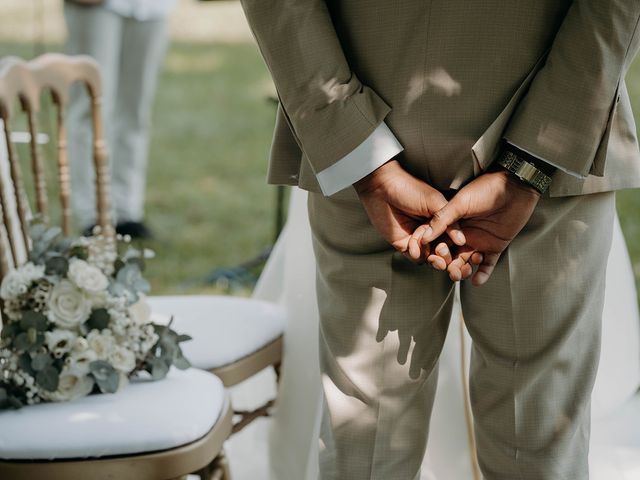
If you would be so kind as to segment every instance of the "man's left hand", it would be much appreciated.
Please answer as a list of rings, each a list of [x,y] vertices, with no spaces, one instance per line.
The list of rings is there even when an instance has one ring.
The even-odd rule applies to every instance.
[[[505,170],[481,175],[462,188],[442,209],[435,213],[428,226],[420,228],[422,244],[428,244],[438,238],[454,222],[461,221],[462,230],[466,238],[466,245],[457,249],[453,255],[446,249],[446,261],[439,253],[443,248],[441,243],[435,250],[436,255],[430,255],[426,260],[437,268],[442,269],[444,262],[451,280],[458,281],[471,275],[472,269],[470,263],[479,266],[472,279],[473,285],[482,285],[488,280],[501,254],[529,220],[540,198],[539,192],[519,180]]]

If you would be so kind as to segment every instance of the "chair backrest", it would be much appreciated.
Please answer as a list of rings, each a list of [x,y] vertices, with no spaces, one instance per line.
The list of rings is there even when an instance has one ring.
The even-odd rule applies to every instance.
[[[65,112],[72,84],[79,82],[85,85],[91,102],[93,139],[93,160],[96,176],[97,223],[107,232],[112,232],[108,189],[109,179],[101,111],[101,84],[99,68],[96,62],[89,56],[69,56],[53,53],[49,53],[27,62],[15,57],[8,57],[0,60],[0,117],[4,126],[4,137],[9,168],[0,169],[0,226],[3,230],[0,240],[0,276],[4,276],[11,268],[21,264],[20,251],[29,251],[28,223],[31,211],[35,211],[46,223],[50,222],[45,170],[42,156],[37,144],[38,132],[37,120],[42,92],[49,91],[56,110],[57,170],[62,230],[67,235],[71,233],[71,191],[65,127]],[[30,170],[33,179],[35,204],[33,210],[28,202],[16,149],[12,141],[11,122],[18,113],[16,107],[19,103],[26,118],[30,137]]]

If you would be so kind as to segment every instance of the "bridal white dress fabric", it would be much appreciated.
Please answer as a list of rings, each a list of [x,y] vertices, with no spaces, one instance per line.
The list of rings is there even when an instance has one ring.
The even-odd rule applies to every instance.
[[[317,441],[322,403],[318,365],[318,316],[315,293],[315,268],[306,208],[306,192],[293,188],[287,224],[261,277],[253,296],[282,303],[288,309],[290,322],[285,332],[285,352],[277,410],[269,437],[271,480],[317,480]],[[608,267],[601,360],[592,402],[591,480],[639,480],[640,476],[640,397],[636,393],[640,384],[640,324],[633,276],[626,246],[617,220]],[[468,364],[471,339],[461,327],[460,310],[455,309],[440,363],[439,383],[431,423],[429,441],[420,480],[458,480],[475,478],[465,412],[464,378],[468,375]]]

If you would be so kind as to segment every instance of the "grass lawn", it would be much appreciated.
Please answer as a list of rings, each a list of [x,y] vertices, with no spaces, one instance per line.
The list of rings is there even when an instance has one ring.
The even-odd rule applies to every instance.
[[[235,265],[256,255],[272,242],[275,189],[265,184],[266,162],[274,118],[274,105],[266,100],[271,91],[268,73],[255,47],[248,44],[194,44],[174,43],[170,48],[159,84],[153,124],[153,135],[149,168],[147,205],[148,221],[158,238],[148,245],[157,252],[157,258],[151,262],[147,273],[155,293],[212,291],[221,289],[203,284],[202,279],[213,269]],[[619,212],[638,280],[640,272],[640,191],[620,192],[618,199]],[[627,80],[636,111],[640,113],[640,62],[636,61]],[[0,43],[0,55],[11,54],[29,58],[35,54],[30,44]],[[46,50],[58,50],[59,46],[49,45]]]

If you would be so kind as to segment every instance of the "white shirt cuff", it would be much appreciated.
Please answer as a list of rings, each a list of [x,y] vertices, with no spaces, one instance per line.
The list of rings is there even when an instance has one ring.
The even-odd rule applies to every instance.
[[[333,165],[317,173],[316,177],[324,195],[329,196],[350,186],[381,166],[403,150],[401,145],[384,121],[356,148]]]

